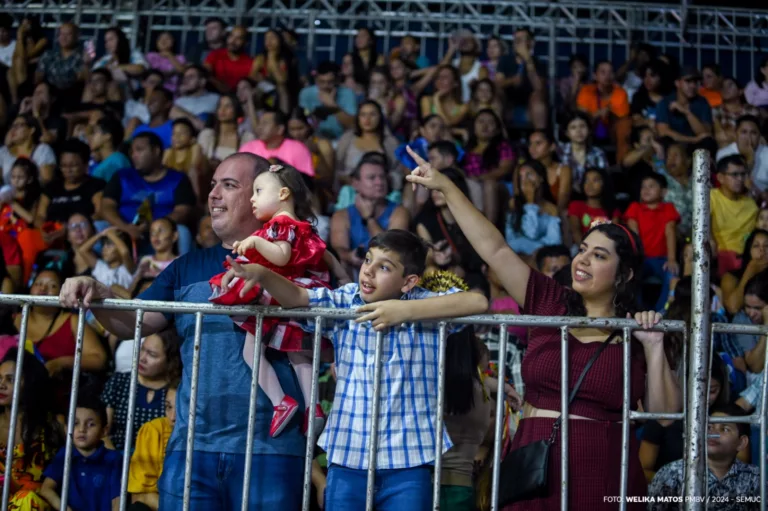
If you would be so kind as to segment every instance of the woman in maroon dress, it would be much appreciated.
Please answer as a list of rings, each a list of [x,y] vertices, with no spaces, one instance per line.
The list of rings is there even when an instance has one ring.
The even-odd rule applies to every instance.
[[[530,268],[507,245],[502,235],[449,180],[416,154],[410,154],[419,165],[407,179],[412,182],[443,193],[452,214],[476,251],[496,274],[512,298],[523,307],[524,314],[548,316],[568,315],[598,318],[629,317],[633,314],[643,256],[639,238],[624,226],[609,223],[593,227],[586,235],[572,264],[573,290],[569,290]],[[608,346],[587,374],[578,393],[569,408],[569,509],[610,510],[617,509],[617,503],[606,503],[603,498],[620,495],[622,384],[622,347],[620,342]],[[560,414],[560,332],[552,328],[533,328],[530,332],[527,349],[522,365],[522,375],[526,385],[524,416],[511,446],[515,449],[549,437],[555,420]],[[665,356],[662,333],[635,331],[632,343],[631,392],[633,409],[641,399],[645,411],[652,412],[676,412],[682,409],[681,390]],[[609,330],[596,328],[569,329],[570,389],[574,386],[584,367],[601,343],[614,341]],[[560,438],[557,434],[550,452],[548,496],[515,502],[509,507],[513,510],[560,510]],[[639,460],[636,436],[631,429],[627,496],[644,496],[647,487]],[[651,311],[634,314],[639,325],[647,329],[660,321],[661,316]]]

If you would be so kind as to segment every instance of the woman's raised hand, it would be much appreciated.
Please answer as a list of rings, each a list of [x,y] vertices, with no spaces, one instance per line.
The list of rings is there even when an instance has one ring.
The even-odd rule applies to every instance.
[[[429,162],[425,160],[414,151],[412,150],[410,146],[406,146],[407,153],[414,159],[418,166],[411,171],[410,175],[406,175],[406,180],[412,183],[415,192],[417,185],[421,185],[431,190],[436,190],[441,191],[445,185],[449,180],[440,172],[433,168]]]

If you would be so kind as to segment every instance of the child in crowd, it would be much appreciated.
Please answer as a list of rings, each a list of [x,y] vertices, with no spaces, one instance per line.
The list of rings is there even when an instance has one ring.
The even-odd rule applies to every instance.
[[[663,311],[669,296],[671,278],[678,276],[679,268],[677,260],[676,226],[680,219],[680,215],[672,204],[663,201],[667,187],[667,181],[665,177],[655,172],[650,172],[642,179],[640,195],[641,202],[633,202],[625,213],[625,220],[630,228],[640,235],[645,255],[643,270],[644,277],[656,277],[662,280],[661,292],[655,307],[656,311]]]
[[[569,249],[564,245],[553,245],[543,247],[537,251],[535,257],[536,267],[538,271],[547,276],[552,278],[561,268],[569,266],[571,258]]]
[[[20,157],[15,162],[11,170],[9,188],[8,192],[0,193],[0,230],[11,230],[16,232],[29,227],[33,224],[42,191],[38,178],[39,171],[36,165],[31,159]]]
[[[131,494],[133,503],[142,503],[152,510],[157,511],[159,506],[158,480],[162,472],[167,443],[174,428],[176,417],[175,403],[178,379],[168,384],[165,397],[165,416],[153,420],[143,425],[139,431],[136,441],[135,449],[131,458],[127,491]]]
[[[201,146],[197,144],[196,131],[191,122],[185,118],[181,118],[174,121],[172,130],[171,147],[165,150],[163,156],[163,165],[168,168],[182,172],[189,175],[196,196],[200,197],[200,184],[197,173],[201,168],[203,157]]]
[[[568,211],[574,247],[579,247],[584,236],[594,221],[608,219],[615,223],[619,220],[620,213],[615,204],[612,182],[609,175],[603,168],[588,168],[583,174],[582,182],[580,187],[583,191],[586,200],[574,200],[569,204]]]
[[[718,256],[718,270],[720,278],[724,273],[740,268],[740,259],[744,246],[744,242],[755,227],[758,214],[758,208],[755,202],[750,196],[745,182],[749,176],[744,159],[739,154],[723,158],[717,162],[717,177],[720,187],[710,190],[710,203],[712,236],[717,244]]]
[[[133,280],[134,261],[130,248],[132,244],[130,239],[126,233],[122,232],[116,227],[112,226],[93,236],[77,249],[78,254],[85,260],[92,271],[92,277],[107,287],[116,285],[126,289],[130,287]],[[103,239],[101,260],[94,251],[95,245]]]
[[[307,287],[329,287],[329,276],[323,260],[327,244],[316,234],[311,223],[314,218],[309,198],[310,193],[301,174],[294,167],[273,165],[254,180],[252,202],[254,215],[265,225],[251,236],[232,245],[239,262],[259,264],[279,273],[299,285]],[[293,320],[286,321],[278,318],[264,318],[262,331],[269,336],[269,342],[262,343],[260,356],[259,385],[271,400],[274,410],[270,431],[272,437],[278,436],[298,410],[298,401],[284,393],[274,370],[265,356],[266,346],[286,352],[296,373],[306,406],[304,425],[304,432],[308,430],[308,420],[313,420],[321,426],[325,417],[319,404],[309,405],[312,374],[312,361],[309,352],[311,348],[304,343],[306,337],[299,324]],[[213,292],[210,302],[225,305],[259,303],[264,305],[281,303],[260,288],[251,286],[241,279],[224,284],[225,272],[209,279]],[[255,317],[232,319],[247,332],[243,356],[250,368],[253,362],[255,343]],[[307,278],[309,271],[314,277]]]
[[[136,277],[137,280],[143,278],[152,278],[156,277],[178,257],[176,245],[178,238],[177,226],[176,222],[166,216],[155,220],[151,223],[149,232],[151,245],[155,254],[145,256],[139,261]]]
[[[76,410],[73,437],[74,448],[72,455],[67,509],[76,510],[105,510],[116,509],[120,497],[121,483],[122,453],[106,448],[102,439],[107,434],[107,414],[105,406],[96,398],[83,395],[78,401]],[[63,483],[65,456],[65,451],[62,447],[44,473],[45,479],[39,493],[54,509],[61,509],[60,489]]]
[[[221,243],[221,242],[212,228],[212,219],[207,213],[200,221],[198,227],[196,239],[197,244],[202,248],[211,248]]]
[[[756,229],[759,229],[768,231],[768,207],[764,203],[759,211],[756,224]]]
[[[443,434],[444,452],[453,446],[445,431],[434,432],[437,395],[438,325],[414,323],[422,320],[484,313],[489,304],[483,295],[469,292],[441,296],[417,287],[426,262],[427,248],[418,235],[402,230],[391,230],[379,234],[371,240],[356,284],[348,284],[335,290],[324,288],[302,288],[262,265],[242,265],[229,258],[232,267],[223,284],[234,278],[243,279],[250,286],[259,284],[284,307],[325,307],[367,313],[354,320],[325,322],[323,332],[334,344],[337,380],[336,394],[328,422],[319,443],[328,454],[329,465],[328,482],[325,492],[325,510],[358,510],[365,507],[366,469],[370,463],[367,447],[372,426],[370,414],[361,411],[369,409],[374,383],[372,379],[376,332],[383,332],[381,398],[376,466],[375,507],[381,508],[383,499],[387,498],[387,508],[426,509],[431,506],[431,464],[434,460],[436,434]],[[314,324],[306,324],[305,329],[312,332]]]

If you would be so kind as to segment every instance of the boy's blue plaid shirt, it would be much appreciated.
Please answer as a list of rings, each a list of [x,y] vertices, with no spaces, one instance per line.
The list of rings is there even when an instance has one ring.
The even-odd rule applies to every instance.
[[[435,424],[437,404],[439,336],[437,324],[410,323],[388,329],[384,336],[382,356],[381,387],[381,404],[379,417],[377,469],[398,469],[418,466],[434,462],[436,438]],[[333,406],[319,444],[328,454],[329,463],[356,469],[366,469],[368,465],[368,441],[370,437],[376,333],[369,324],[358,324],[353,321],[324,321],[324,335],[333,341],[336,365],[337,383]],[[335,290],[320,288],[308,289],[310,307],[345,309],[355,309],[365,304],[360,296],[358,284],[348,284]],[[417,287],[402,297],[403,300],[415,300],[455,293],[459,289],[452,289],[444,293],[433,293]],[[449,436],[443,427],[443,453],[452,446]],[[313,331],[313,323],[304,326],[307,331]]]

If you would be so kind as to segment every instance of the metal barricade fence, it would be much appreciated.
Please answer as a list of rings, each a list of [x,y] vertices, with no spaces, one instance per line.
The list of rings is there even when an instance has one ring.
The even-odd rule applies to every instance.
[[[203,341],[203,319],[205,315],[256,315],[257,331],[252,369],[246,453],[252,452],[256,405],[261,340],[260,327],[265,316],[309,319],[315,322],[313,353],[313,374],[310,400],[317,401],[322,324],[326,321],[348,320],[356,316],[353,312],[328,309],[285,310],[278,308],[248,307],[225,307],[209,304],[128,300],[107,300],[92,306],[98,308],[136,311],[129,409],[135,408],[139,351],[142,337],[143,315],[147,312],[186,313],[195,315],[193,358],[191,369],[191,382],[186,452],[183,510],[188,511],[190,502],[192,464],[194,460],[195,425],[198,379],[200,367],[200,348]],[[495,440],[493,452],[492,510],[498,509],[500,466],[504,409],[504,363],[508,342],[507,326],[542,327],[560,328],[561,333],[561,376],[563,382],[569,382],[568,329],[590,327],[623,330],[623,390],[624,400],[622,414],[621,509],[625,509],[629,463],[630,421],[648,419],[685,419],[685,413],[644,413],[632,411],[630,399],[630,337],[638,325],[634,320],[563,317],[485,315],[448,319],[439,323],[439,343],[437,411],[435,421],[437,431],[443,431],[445,360],[446,327],[448,323],[494,326],[500,328],[499,371],[495,417]],[[85,310],[79,308],[77,338],[67,428],[66,456],[61,491],[62,509],[67,505],[73,443],[73,432],[79,380],[85,320]],[[370,432],[368,478],[366,511],[373,511],[374,483],[380,401],[381,364],[384,334],[380,331],[376,337],[373,401],[371,413],[373,426]],[[0,295],[0,305],[22,305],[20,339],[25,339],[30,310],[34,306],[59,306],[58,297]],[[13,395],[4,480],[10,481],[16,426],[20,385],[15,385]],[[433,487],[433,509],[439,509],[441,471],[442,435],[438,434],[435,449],[435,465]],[[309,510],[313,443],[307,442],[304,467],[303,510]],[[562,477],[561,486],[562,510],[568,509],[568,450],[564,447],[560,461]],[[251,474],[251,456],[245,456],[242,510],[248,509],[249,485]],[[127,494],[129,458],[126,454],[122,468],[120,509],[124,510],[128,502]],[[134,427],[134,413],[128,413],[125,435],[125,452],[130,454]],[[680,321],[664,321],[653,330],[685,332],[685,324]],[[21,381],[24,342],[20,342],[15,372],[15,381]],[[564,417],[568,416],[568,385],[561,387],[561,400]],[[569,439],[568,421],[564,419],[560,432],[561,444],[567,447]],[[2,509],[6,508],[9,497],[10,484],[3,487]],[[314,422],[309,420],[307,438],[315,438]]]

